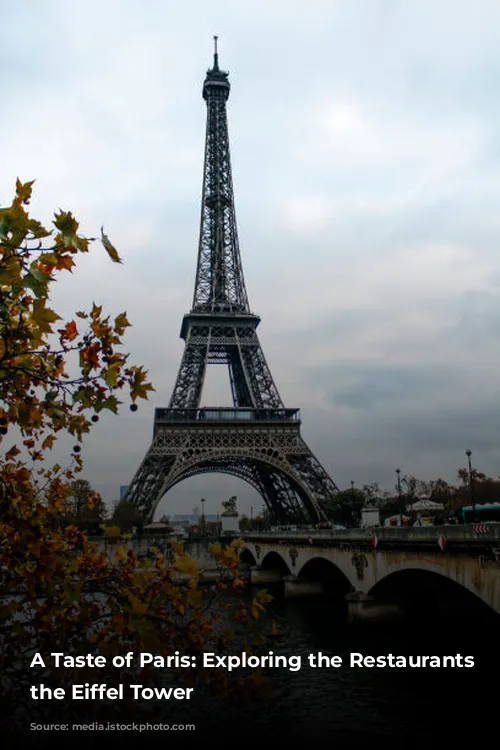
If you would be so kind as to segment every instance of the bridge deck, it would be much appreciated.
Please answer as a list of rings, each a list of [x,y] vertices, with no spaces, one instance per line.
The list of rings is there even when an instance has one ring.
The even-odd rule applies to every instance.
[[[413,545],[428,546],[437,544],[442,535],[447,543],[459,544],[461,546],[494,545],[500,547],[500,523],[485,524],[449,525],[427,527],[389,528],[379,527],[371,529],[351,529],[339,530],[333,529],[286,531],[274,532],[270,531],[250,532],[242,535],[245,540],[262,541],[292,541],[310,543],[309,539],[318,544],[334,545],[344,543],[357,544],[372,544],[375,536],[377,545],[406,546]]]

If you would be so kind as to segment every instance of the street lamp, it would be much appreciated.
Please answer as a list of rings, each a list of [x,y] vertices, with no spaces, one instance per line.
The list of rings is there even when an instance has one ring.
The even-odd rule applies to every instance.
[[[355,521],[354,508],[354,500],[355,496],[354,489],[354,484],[355,484],[354,480],[350,480],[351,490],[351,521],[353,522]]]
[[[400,526],[403,527],[403,514],[402,501],[401,484],[400,475],[401,471],[398,467],[396,470],[397,478],[398,495],[398,499],[400,510]]]
[[[204,506],[205,500],[203,497],[200,502],[201,502],[201,517],[200,522],[201,528],[204,533],[205,530],[205,523]]]
[[[469,449],[465,451],[468,458],[469,478],[469,482],[470,494],[472,510],[472,522],[475,523],[475,503],[474,484],[471,460],[472,451]]]

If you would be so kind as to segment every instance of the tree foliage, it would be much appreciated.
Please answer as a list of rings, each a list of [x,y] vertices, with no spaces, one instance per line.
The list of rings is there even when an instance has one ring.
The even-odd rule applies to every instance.
[[[124,532],[131,532],[134,528],[141,532],[145,521],[144,520],[138,508],[128,501],[120,500],[116,505],[111,518],[111,523],[119,527]]]
[[[266,518],[262,515],[258,515],[251,518],[244,515],[239,519],[239,529],[241,532],[260,531],[266,530],[267,526]]]
[[[62,274],[73,271],[78,254],[89,252],[91,240],[78,234],[78,223],[69,211],[56,212],[51,232],[27,212],[33,184],[17,182],[13,203],[0,211],[0,442],[14,442],[0,457],[0,703],[7,714],[29,703],[28,685],[40,682],[52,686],[69,684],[76,676],[71,670],[59,669],[34,675],[26,657],[35,650],[43,654],[62,651],[75,654],[100,653],[107,655],[139,650],[168,654],[178,651],[195,655],[208,646],[215,652],[224,646],[223,632],[212,607],[207,614],[199,585],[201,572],[179,546],[169,562],[158,550],[150,561],[142,561],[125,545],[113,544],[107,550],[90,542],[86,533],[74,523],[60,523],[72,515],[82,514],[101,500],[78,475],[82,470],[81,440],[93,428],[103,410],[118,413],[120,392],[126,391],[133,405],[153,390],[144,368],[129,363],[129,355],[121,351],[123,334],[130,325],[125,311],[112,318],[95,302],[89,311],[78,311],[73,319],[64,321],[50,305],[50,290]],[[243,585],[238,572],[238,552],[236,543],[228,547],[217,546],[213,551],[225,576],[218,590],[211,593],[212,602],[223,593],[236,593],[236,599],[227,603],[237,620],[247,624],[257,619],[267,596],[262,593],[245,604],[240,594]],[[49,462],[50,452],[59,435],[72,435],[75,441],[72,461],[66,468]],[[116,250],[101,229],[101,241],[113,262],[121,262]],[[100,670],[99,681],[112,685],[117,678],[116,670]],[[95,682],[95,673],[78,670],[78,683]],[[213,684],[223,689],[226,672],[219,670],[211,676]],[[180,585],[179,576],[187,577],[188,585]],[[30,716],[34,717],[34,705],[30,705]]]
[[[18,179],[15,197],[10,207],[0,210],[0,401],[3,405],[3,434],[7,434],[11,426],[17,425],[25,439],[24,444],[33,460],[40,461],[45,451],[50,449],[58,432],[65,429],[79,443],[99,413],[106,409],[116,414],[119,404],[117,393],[127,386],[132,403],[147,396],[152,387],[143,368],[128,363],[128,355],[120,351],[124,332],[130,324],[124,311],[113,319],[103,315],[102,307],[94,303],[89,311],[77,311],[74,319],[65,322],[49,305],[50,288],[62,273],[73,270],[76,255],[89,252],[90,240],[78,234],[78,223],[70,212],[59,211],[53,220],[54,230],[49,231],[29,215],[25,207],[31,199],[32,182],[21,184]],[[104,234],[103,243],[114,262],[120,262],[119,256]],[[76,456],[76,464],[80,464],[80,457]]]
[[[332,522],[343,526],[352,527],[359,525],[361,518],[361,511],[366,502],[366,497],[364,491],[357,488],[351,488],[339,492],[334,498],[328,510],[329,517]]]
[[[67,525],[73,524],[91,534],[99,534],[103,532],[101,528],[107,517],[107,509],[105,504],[100,496],[91,485],[89,481],[81,478],[72,481],[70,487],[71,493],[68,499],[68,508],[63,520]]]
[[[468,468],[462,467],[457,470],[457,477],[460,482],[461,487],[470,487],[471,474],[472,476],[472,481],[477,483],[492,481],[489,477],[488,479],[485,474],[481,472],[474,468],[472,468],[470,472]]]

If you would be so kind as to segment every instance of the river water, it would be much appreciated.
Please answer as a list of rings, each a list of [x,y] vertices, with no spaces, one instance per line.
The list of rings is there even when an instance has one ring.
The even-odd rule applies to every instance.
[[[267,639],[265,645],[254,649],[254,653],[301,656],[302,665],[299,671],[278,668],[266,670],[270,690],[242,705],[230,700],[207,695],[197,687],[190,701],[163,701],[141,720],[174,724],[195,724],[195,731],[163,735],[162,744],[189,746],[226,742],[234,749],[252,742],[252,750],[260,750],[257,744],[302,743],[316,740],[334,742],[338,748],[366,746],[368,742],[393,746],[395,737],[398,746],[431,748],[453,743],[453,748],[472,747],[465,738],[472,731],[475,745],[489,732],[499,713],[496,683],[500,665],[499,628],[500,618],[492,613],[490,618],[470,609],[467,603],[445,618],[438,616],[434,607],[426,607],[426,590],[421,591],[418,607],[413,600],[407,619],[393,622],[351,624],[345,618],[345,602],[328,596],[285,599],[279,586],[269,588],[273,597],[256,629]],[[393,655],[414,656],[474,656],[473,668],[350,667],[349,654],[362,654],[369,657]],[[343,661],[342,667],[309,667],[308,655],[321,653],[330,657],[339,655]],[[237,632],[232,652],[241,653],[247,633],[243,629]],[[95,740],[108,742],[109,733],[102,737],[96,732],[80,736],[89,744]],[[171,686],[173,675],[166,673],[164,685]],[[41,749],[42,734],[31,737]],[[142,741],[137,734],[127,739]],[[275,626],[278,636],[270,637]],[[140,738],[153,740],[149,733]]]
[[[260,652],[302,656],[302,669],[294,672],[281,668],[268,670],[271,693],[246,707],[234,706],[213,698],[194,702],[188,711],[176,709],[170,721],[195,721],[198,730],[215,737],[244,735],[284,740],[336,739],[351,746],[364,743],[366,739],[385,741],[391,734],[405,739],[406,745],[412,747],[418,736],[424,738],[426,747],[433,747],[438,735],[450,736],[459,729],[460,734],[473,723],[484,727],[491,719],[491,701],[496,701],[495,681],[498,665],[498,621],[467,618],[466,612],[447,620],[437,620],[433,614],[404,622],[355,625],[347,623],[338,607],[324,597],[286,600],[278,595],[268,608],[258,629],[266,636],[276,622],[278,637],[269,639]],[[362,668],[349,666],[350,653],[360,653],[367,656],[388,655],[438,656],[462,654],[474,656],[474,668]],[[310,668],[307,655],[319,653],[344,657],[341,668]]]
[[[253,651],[303,657],[300,671],[278,668],[268,670],[269,691],[243,704],[205,694],[198,685],[190,701],[162,701],[136,716],[124,716],[121,720],[196,726],[193,731],[149,733],[79,732],[71,741],[83,742],[85,746],[121,741],[159,743],[163,746],[203,747],[217,743],[236,749],[249,747],[259,750],[262,743],[273,748],[286,742],[289,748],[315,741],[335,743],[337,748],[366,747],[368,743],[384,743],[384,747],[439,748],[452,745],[454,749],[486,746],[492,724],[497,725],[498,705],[496,679],[499,672],[498,617],[484,618],[464,610],[445,620],[437,618],[434,610],[412,610],[411,617],[399,622],[351,624],[346,621],[344,606],[329,597],[310,597],[302,599],[284,599],[280,591],[270,589],[275,595],[258,624],[257,630],[268,640]],[[374,657],[381,655],[444,656],[473,655],[475,662],[474,668],[410,668],[350,667],[349,655],[353,653]],[[342,656],[344,666],[315,668],[308,666],[308,655]],[[53,747],[53,741],[62,737],[44,731],[22,740],[32,740],[37,749]],[[243,628],[237,634],[232,653],[241,653],[247,632]],[[172,673],[165,673],[165,686],[172,686],[176,680]],[[269,637],[276,625],[277,637]],[[83,706],[80,722],[86,722]],[[473,745],[465,738],[472,733]]]

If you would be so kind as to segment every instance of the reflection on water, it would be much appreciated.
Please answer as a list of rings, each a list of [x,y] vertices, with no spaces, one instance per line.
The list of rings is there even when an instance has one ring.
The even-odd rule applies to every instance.
[[[289,738],[354,737],[368,734],[372,737],[384,737],[389,732],[411,730],[420,734],[435,733],[438,726],[449,725],[450,717],[459,717],[464,705],[468,714],[474,701],[479,698],[484,713],[490,691],[486,684],[499,653],[496,638],[499,621],[456,619],[439,621],[433,616],[430,621],[357,625],[346,624],[343,608],[322,597],[296,600],[284,600],[278,596],[269,607],[258,629],[265,634],[272,633],[272,622],[277,624],[278,637],[269,639],[260,652],[302,656],[302,669],[294,672],[287,669],[267,670],[272,682],[272,695],[249,707],[230,707],[226,702],[200,699],[191,707],[190,715],[208,731],[229,731],[231,727]],[[339,668],[311,668],[307,659],[309,653],[343,656],[343,664],[349,665],[349,653],[361,653],[368,656],[393,654],[423,656],[474,655],[477,667],[471,668],[354,668],[345,665]],[[183,708],[183,721],[187,719]]]

